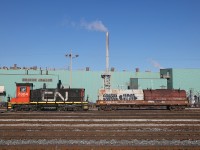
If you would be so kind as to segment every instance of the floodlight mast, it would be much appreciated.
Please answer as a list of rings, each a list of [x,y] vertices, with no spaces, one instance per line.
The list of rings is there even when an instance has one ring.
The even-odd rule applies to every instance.
[[[75,54],[77,55],[73,55],[72,52],[72,50],[70,50],[70,53],[65,55],[68,59],[69,56],[70,60],[70,82],[69,86],[72,87],[72,59],[79,57],[79,55]]]

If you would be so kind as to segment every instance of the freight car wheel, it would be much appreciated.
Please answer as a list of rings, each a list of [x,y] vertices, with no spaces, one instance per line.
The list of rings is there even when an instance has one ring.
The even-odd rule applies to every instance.
[[[112,110],[112,106],[105,106],[105,109],[103,110],[110,111]]]
[[[100,107],[102,106],[98,107],[98,111],[103,111],[102,107]]]
[[[168,106],[168,109],[172,111],[176,110],[176,106]]]
[[[183,106],[182,105],[181,110],[183,110],[187,107]]]
[[[178,110],[176,111],[181,110],[182,110],[186,107],[182,106],[169,106],[169,110],[174,111]]]
[[[177,109],[180,110],[180,111],[185,109],[185,106],[177,106]]]
[[[115,106],[111,106],[111,110],[114,111],[118,110],[117,109],[117,107]]]
[[[100,106],[99,109],[101,111],[105,111],[106,110],[106,106]]]
[[[101,108],[100,106],[101,110],[105,110],[105,106],[101,106]]]

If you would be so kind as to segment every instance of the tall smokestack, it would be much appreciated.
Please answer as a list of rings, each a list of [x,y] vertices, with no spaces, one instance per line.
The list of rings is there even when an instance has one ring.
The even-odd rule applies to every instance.
[[[109,70],[109,34],[110,33],[106,32],[106,71],[108,74]]]
[[[110,33],[106,32],[106,69],[105,73],[100,76],[104,79],[104,89],[110,89],[111,87],[111,82],[110,81],[111,75],[109,71],[109,34]]]

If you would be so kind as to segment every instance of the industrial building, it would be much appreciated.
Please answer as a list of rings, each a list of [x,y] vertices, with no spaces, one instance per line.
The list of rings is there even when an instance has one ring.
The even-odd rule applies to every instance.
[[[166,79],[167,79],[167,85],[168,89],[183,89],[187,91],[187,94],[189,99],[192,104],[199,104],[200,102],[200,69],[174,69],[170,68],[168,69],[161,69],[160,72],[160,77]]]
[[[63,86],[71,88],[85,88],[85,99],[95,103],[98,98],[97,94],[99,89],[102,89],[104,84],[101,76],[105,71],[91,71],[87,68],[86,70],[72,70],[74,71],[67,70],[47,69],[43,69],[35,67],[29,68],[21,68],[16,65],[13,67],[6,67],[0,68],[0,81],[1,93],[5,93],[0,95],[0,102],[7,101],[7,97],[15,97],[15,83],[34,83],[34,89],[39,88],[43,88],[44,84],[48,88],[53,88],[57,87],[58,80],[61,80]],[[188,97],[192,104],[200,102],[200,69],[174,69],[170,68],[168,69],[160,69],[160,72],[141,72],[137,69],[134,71],[115,71],[113,68],[110,72],[111,78],[111,89],[168,89],[183,89],[187,91]]]

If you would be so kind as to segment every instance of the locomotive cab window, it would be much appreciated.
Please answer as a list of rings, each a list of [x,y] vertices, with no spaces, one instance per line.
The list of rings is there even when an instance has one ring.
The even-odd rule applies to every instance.
[[[25,86],[21,86],[20,88],[20,92],[23,93],[27,91],[26,87]]]

